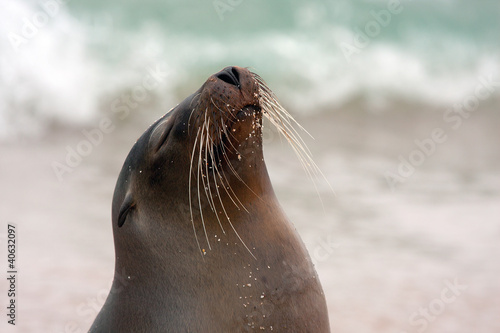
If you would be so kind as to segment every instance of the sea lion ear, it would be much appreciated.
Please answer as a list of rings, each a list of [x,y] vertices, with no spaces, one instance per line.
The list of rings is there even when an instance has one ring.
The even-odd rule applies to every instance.
[[[174,117],[169,116],[169,117],[165,119],[160,121],[155,127],[152,132],[149,139],[149,151],[156,153],[163,145],[167,140],[172,129],[174,124]]]
[[[127,217],[132,210],[136,208],[136,204],[133,198],[132,194],[129,193],[125,198],[120,208],[118,218],[118,227],[121,228],[125,222],[127,218]]]

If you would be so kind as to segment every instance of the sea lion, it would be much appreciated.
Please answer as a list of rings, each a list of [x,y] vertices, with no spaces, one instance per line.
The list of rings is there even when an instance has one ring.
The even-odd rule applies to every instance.
[[[212,76],[194,93],[153,124],[136,142],[125,161],[116,184],[112,207],[112,222],[116,256],[115,276],[110,294],[89,332],[247,332],[260,331],[329,333],[329,322],[325,298],[319,280],[307,251],[294,228],[285,215],[274,193],[264,161],[262,146],[262,117],[267,116],[297,149],[303,158],[307,158],[307,150],[300,150],[300,140],[293,130],[291,117],[280,105],[272,92],[258,75],[240,67],[228,67]]]

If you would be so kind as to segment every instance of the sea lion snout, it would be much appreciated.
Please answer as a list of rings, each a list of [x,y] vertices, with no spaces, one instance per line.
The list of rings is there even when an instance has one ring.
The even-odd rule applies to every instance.
[[[206,98],[213,104],[213,106],[224,112],[235,113],[247,106],[259,106],[260,102],[259,85],[253,73],[248,70],[248,69],[236,66],[229,66],[214,74],[207,80],[202,90],[202,101]]]

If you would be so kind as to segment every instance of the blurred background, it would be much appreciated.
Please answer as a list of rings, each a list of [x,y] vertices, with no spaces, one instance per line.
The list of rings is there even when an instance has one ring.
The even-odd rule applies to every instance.
[[[212,74],[229,65],[249,67],[263,77],[292,115],[315,137],[304,136],[324,177],[310,181],[290,149],[268,125],[265,132],[265,156],[273,184],[282,205],[308,247],[325,289],[333,332],[500,332],[500,291],[500,146],[500,3],[494,0],[348,1],[285,1],[243,0],[123,1],[0,0],[0,141],[2,190],[0,194],[0,253],[6,258],[6,224],[13,223],[18,227],[18,321],[15,328],[2,321],[0,330],[26,332],[86,332],[104,301],[112,282],[114,258],[110,216],[112,192],[124,159],[137,138],[153,122],[194,91]],[[3,278],[0,283],[3,295],[8,285]],[[9,299],[0,297],[3,309]]]

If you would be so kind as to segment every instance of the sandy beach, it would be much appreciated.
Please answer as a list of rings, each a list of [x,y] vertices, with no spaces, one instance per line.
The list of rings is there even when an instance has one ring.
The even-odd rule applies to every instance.
[[[265,132],[265,155],[270,175],[281,204],[302,237],[314,261],[322,282],[328,303],[332,332],[478,332],[491,333],[500,331],[500,285],[497,280],[500,273],[500,154],[497,143],[500,116],[494,108],[477,111],[456,130],[444,122],[441,111],[367,113],[359,110],[330,112],[298,120],[316,139],[306,139],[316,162],[335,191],[334,195],[324,179],[309,180],[291,149],[268,128]],[[54,161],[64,162],[68,147],[75,147],[85,138],[81,130],[93,128],[54,129],[50,135],[36,140],[26,139],[0,144],[3,160],[0,165],[3,189],[0,193],[1,225],[1,257],[6,258],[6,233],[8,224],[14,224],[17,230],[18,290],[16,327],[1,321],[1,332],[86,332],[105,299],[113,276],[114,255],[110,216],[112,194],[118,173],[129,150],[138,136],[161,114],[162,110],[145,110],[124,122],[112,120],[116,126],[60,181],[52,167]],[[441,128],[446,137],[405,180],[392,187],[387,181],[386,172],[397,174],[401,157],[417,159],[415,140],[430,139],[434,128]],[[6,312],[7,297],[2,297],[2,312]],[[6,290],[6,279],[1,279],[1,290]]]

